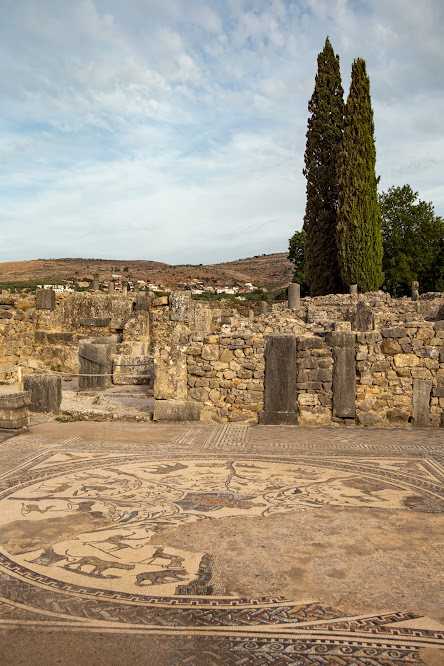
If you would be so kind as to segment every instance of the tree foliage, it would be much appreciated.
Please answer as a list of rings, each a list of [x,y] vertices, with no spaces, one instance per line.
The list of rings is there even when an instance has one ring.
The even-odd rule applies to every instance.
[[[382,242],[380,224],[380,215],[377,192],[377,180],[375,172],[376,155],[374,137],[373,111],[371,104],[369,79],[367,75],[365,61],[359,58],[353,61],[350,90],[345,109],[343,138],[339,162],[339,191],[337,241],[342,279],[346,289],[352,284],[357,284],[361,291],[373,291],[378,289],[383,282],[382,263]]]
[[[304,278],[305,270],[305,253],[306,233],[303,231],[296,231],[289,240],[289,248],[288,259],[294,263],[295,268],[292,281],[301,285],[301,295],[305,296],[309,294],[309,290]]]
[[[412,281],[418,280],[421,292],[432,291],[444,291],[444,219],[435,215],[433,204],[418,199],[418,192],[414,192],[409,184],[401,187],[390,187],[387,192],[380,193],[379,201],[382,218],[382,233],[384,250],[383,267],[385,276],[384,287],[394,296],[410,295]]]
[[[314,296],[341,291],[341,285],[336,238],[338,194],[338,163],[342,134],[344,104],[339,65],[339,58],[334,52],[327,36],[323,51],[317,57],[317,72],[314,91],[308,105],[310,116],[308,122],[304,174],[307,180],[306,191],[306,206],[303,228],[306,234],[305,247],[306,251],[305,280],[310,288],[310,294]]]

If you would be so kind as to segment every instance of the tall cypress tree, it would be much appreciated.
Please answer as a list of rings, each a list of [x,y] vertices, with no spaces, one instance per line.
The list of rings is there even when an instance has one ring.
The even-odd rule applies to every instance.
[[[365,61],[359,58],[353,61],[350,91],[345,108],[343,139],[339,163],[339,194],[337,240],[342,280],[346,287],[356,283],[362,291],[376,291],[383,282],[381,220],[377,192],[377,181],[375,171],[376,155],[374,137],[373,111],[371,104],[369,79],[367,75]]]
[[[344,104],[339,65],[339,58],[334,52],[327,36],[323,51],[318,55],[317,62],[318,66],[314,91],[308,105],[309,116],[305,157],[305,167],[303,172],[307,179],[306,194],[306,207],[303,228],[306,234],[305,250],[306,258],[304,278],[310,289],[310,295],[314,296],[341,291],[342,287],[338,258],[336,235],[338,195],[338,162],[342,136]]]

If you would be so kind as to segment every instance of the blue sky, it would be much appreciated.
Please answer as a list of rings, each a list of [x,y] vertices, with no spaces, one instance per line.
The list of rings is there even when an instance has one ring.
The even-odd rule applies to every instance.
[[[302,225],[305,203],[305,180],[302,174],[308,100],[313,90],[317,56],[328,34],[340,59],[343,88],[347,95],[353,58],[366,58],[375,116],[377,164],[381,190],[409,183],[422,199],[434,202],[436,213],[444,216],[444,48],[442,44],[444,2],[437,0],[158,0],[0,0],[0,79],[3,111],[0,121],[0,261],[56,257],[84,257],[155,260],[170,263],[209,263],[287,250],[289,236]]]

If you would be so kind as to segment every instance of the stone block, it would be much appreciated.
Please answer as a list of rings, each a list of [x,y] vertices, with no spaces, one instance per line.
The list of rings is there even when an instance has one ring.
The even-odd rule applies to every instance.
[[[395,424],[404,424],[408,422],[409,416],[407,412],[397,408],[386,411],[386,417],[389,422]]]
[[[416,367],[419,363],[419,358],[414,354],[408,353],[403,354],[394,354],[394,362],[395,366],[399,368]]]
[[[153,421],[169,421],[173,422],[182,421],[199,421],[203,407],[202,403],[191,401],[181,401],[163,400],[155,399]]]
[[[55,310],[55,291],[52,289],[42,289],[36,291],[36,309],[41,310]]]
[[[260,415],[260,423],[297,423],[297,373],[296,338],[292,335],[284,335],[274,334],[266,337],[265,356],[264,408]]]
[[[182,291],[180,292],[172,292],[169,297],[170,317],[171,321],[179,321],[188,322],[190,318],[191,291]]]
[[[62,398],[62,394],[61,377],[54,375],[25,375],[23,379],[23,386],[25,391],[29,391],[31,399],[30,406],[31,412],[44,413],[49,413],[58,414],[60,411],[60,406]]]
[[[298,351],[300,350],[315,349],[319,349],[323,347],[324,343],[323,339],[317,336],[302,336],[297,339],[297,345]]]
[[[355,340],[355,334],[347,332],[333,332],[331,335],[336,344],[333,349],[333,416],[344,418],[354,418],[355,414],[356,382]]]
[[[152,387],[154,383],[154,361],[152,356],[142,355],[128,355],[120,354],[113,357],[112,371],[113,373],[112,381],[114,385],[144,385]]]
[[[396,354],[400,354],[402,350],[401,346],[397,340],[393,338],[384,338],[381,343],[381,350],[383,354],[390,355],[394,356]]]
[[[218,361],[219,359],[219,346],[217,345],[204,345],[202,349],[202,357],[204,360],[213,361]]]
[[[407,336],[407,332],[405,328],[403,327],[384,327],[381,332],[383,337],[386,338],[403,338]]]
[[[427,428],[429,425],[429,412],[430,396],[433,384],[431,380],[413,379],[413,396],[412,400],[413,414],[413,423],[414,427],[420,427]]]
[[[357,418],[359,425],[370,426],[375,425],[382,421],[382,417],[375,412],[366,412],[358,414]]]
[[[374,330],[374,314],[372,308],[362,301],[358,302],[354,319],[354,329],[358,331],[370,331]]]
[[[79,319],[80,326],[89,327],[107,327],[110,325],[111,319],[110,317],[85,317]]]

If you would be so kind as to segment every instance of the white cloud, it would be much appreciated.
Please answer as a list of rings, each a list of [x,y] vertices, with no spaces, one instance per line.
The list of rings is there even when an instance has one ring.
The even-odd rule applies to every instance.
[[[443,122],[444,112],[442,31],[444,26],[444,5],[438,0],[391,0],[186,0],[91,0],[38,0],[9,3],[0,26],[0,82],[3,94],[3,125],[0,131],[3,231],[9,240],[0,244],[0,260],[23,257],[70,255],[138,257],[199,263],[286,249],[289,235],[302,224],[306,184],[301,174],[306,131],[307,103],[313,89],[317,57],[327,33],[340,56],[344,91],[348,93],[351,62],[357,56],[366,58],[374,105],[380,187],[408,183],[425,199],[434,201],[437,213],[444,214],[444,188],[440,182],[444,166]]]

